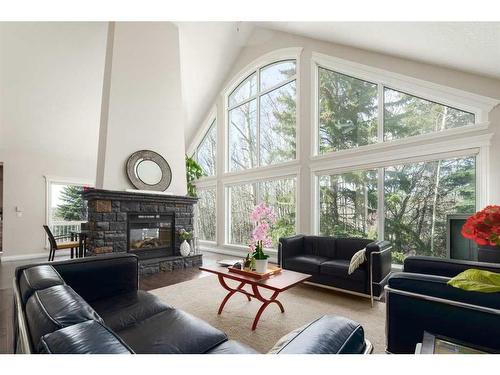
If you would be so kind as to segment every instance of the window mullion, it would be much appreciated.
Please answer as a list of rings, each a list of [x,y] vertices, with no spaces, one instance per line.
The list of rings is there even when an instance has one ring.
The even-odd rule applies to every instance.
[[[384,184],[385,180],[384,175],[384,168],[378,168],[377,175],[378,178],[377,183],[377,191],[378,195],[377,204],[378,229],[378,240],[384,240],[385,232],[385,210],[384,191],[385,187]]]
[[[384,141],[384,88],[383,84],[378,84],[378,114],[377,139],[379,143],[385,142]]]
[[[259,68],[256,73],[257,86],[256,105],[256,122],[257,126],[256,133],[256,166],[260,166],[261,165],[260,160],[260,97],[261,99],[260,90],[261,83],[260,80],[260,73],[261,69]]]

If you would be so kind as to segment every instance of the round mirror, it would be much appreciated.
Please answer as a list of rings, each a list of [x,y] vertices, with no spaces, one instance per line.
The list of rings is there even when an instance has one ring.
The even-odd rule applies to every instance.
[[[156,185],[161,181],[162,177],[162,172],[160,166],[151,160],[142,160],[137,163],[136,172],[137,177],[146,184],[151,185]]]
[[[143,150],[133,153],[128,160],[126,166],[126,172],[131,182],[137,189],[144,190],[165,191],[169,186],[172,179],[172,175],[170,167],[166,160],[162,156],[155,152],[150,150]]]

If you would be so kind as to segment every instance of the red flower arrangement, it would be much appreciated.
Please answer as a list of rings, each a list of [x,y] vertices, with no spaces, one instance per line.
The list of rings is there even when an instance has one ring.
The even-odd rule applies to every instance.
[[[481,246],[489,245],[494,246],[500,246],[500,206],[490,205],[468,218],[466,222],[463,226],[461,232],[464,237],[472,240]]]

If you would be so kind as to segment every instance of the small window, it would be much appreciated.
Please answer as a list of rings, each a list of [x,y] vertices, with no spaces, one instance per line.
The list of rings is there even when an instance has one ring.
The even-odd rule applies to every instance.
[[[246,101],[257,94],[257,84],[256,73],[254,73],[247,78],[241,83],[236,88],[229,97],[229,107],[232,107]]]
[[[54,236],[69,235],[73,231],[79,231],[82,223],[87,221],[87,214],[86,205],[82,197],[83,185],[68,183],[61,181],[47,181],[48,199],[47,205],[48,211],[47,215],[48,219],[48,225]]]
[[[201,142],[196,151],[196,158],[198,163],[203,170],[206,176],[212,176],[216,174],[217,145],[217,132],[216,121],[214,120],[202,141]]]
[[[358,79],[319,67],[318,75],[319,79],[319,104],[318,108],[319,130],[319,154],[359,147],[377,142],[378,91],[376,84]]]
[[[198,189],[197,192],[198,200],[195,207],[196,225],[197,235],[200,240],[209,241],[216,241],[216,188],[205,188],[203,189]]]
[[[475,122],[475,115],[471,113],[463,111],[398,91],[388,88],[384,88],[384,140],[387,141],[405,138],[417,135],[443,131],[447,129],[456,128],[472,124]]]

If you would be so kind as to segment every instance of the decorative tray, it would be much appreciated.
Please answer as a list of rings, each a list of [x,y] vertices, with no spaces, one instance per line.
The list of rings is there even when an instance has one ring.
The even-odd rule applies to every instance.
[[[228,267],[229,272],[237,273],[238,274],[251,277],[257,279],[264,279],[276,274],[280,273],[282,269],[280,267],[274,266],[269,265],[266,273],[258,273],[254,271],[249,271],[232,267],[232,266]]]

